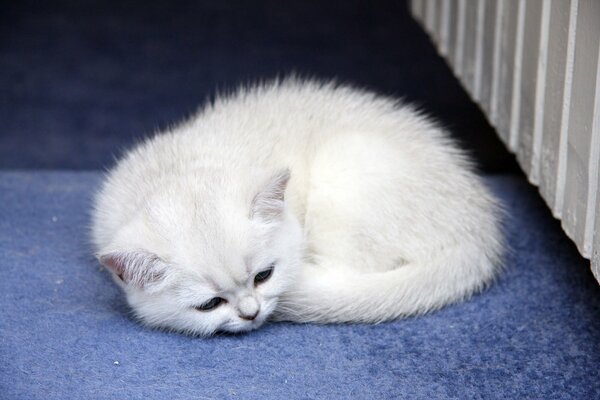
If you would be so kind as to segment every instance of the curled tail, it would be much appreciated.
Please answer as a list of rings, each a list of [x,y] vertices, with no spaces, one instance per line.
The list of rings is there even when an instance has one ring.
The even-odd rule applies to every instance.
[[[499,251],[488,255],[482,252],[481,248],[460,246],[462,247],[445,249],[442,253],[419,262],[413,262],[385,272],[359,272],[340,266],[325,267],[317,265],[306,265],[298,282],[281,300],[276,316],[277,319],[300,322],[320,322],[324,323],[345,322],[378,322],[413,315],[422,314],[465,299],[482,289],[494,279],[499,265]]]

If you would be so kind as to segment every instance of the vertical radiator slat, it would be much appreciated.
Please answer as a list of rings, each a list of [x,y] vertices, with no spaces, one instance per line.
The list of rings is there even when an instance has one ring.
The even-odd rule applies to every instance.
[[[472,34],[477,28],[477,16],[480,5],[480,1],[474,2],[467,2],[464,23],[465,32],[469,32],[471,33],[464,36],[464,51],[462,63],[462,83],[472,94],[473,90],[475,69],[476,43],[476,35]]]
[[[517,158],[525,172],[531,180],[531,164],[533,148],[533,135],[535,111],[535,99],[537,79],[542,5],[542,0],[530,0],[525,2],[525,25],[523,31],[523,39],[521,77],[519,92],[520,104],[518,131],[518,145],[516,149]]]
[[[568,235],[574,240],[583,255],[589,257],[591,245],[586,240],[585,236],[587,217],[588,186],[590,178],[589,173],[590,164],[593,115],[598,57],[598,44],[600,40],[600,30],[594,29],[600,18],[600,3],[596,0],[580,0],[577,22],[572,94],[571,98],[566,170],[565,197],[563,208],[563,226]]]
[[[441,48],[442,44],[442,40],[441,35],[442,35],[441,28],[442,14],[444,10],[443,5],[444,1],[436,0],[429,0],[435,2],[436,12],[434,18],[433,24],[434,24],[435,37],[438,48]]]
[[[519,11],[520,7],[518,1],[499,1],[499,3],[504,3],[501,34],[499,56],[499,80],[497,94],[497,113],[496,118],[492,120],[505,144],[509,147],[511,130],[512,114],[513,83],[515,79],[515,66],[518,19]]]
[[[521,101],[522,71],[523,50],[526,7],[525,1],[519,1],[518,5],[515,49],[512,87],[512,96],[510,114],[510,126],[509,149],[514,152],[517,150],[517,145],[519,141]]]
[[[561,114],[560,141],[558,151],[558,172],[556,180],[556,189],[554,215],[562,220],[565,195],[568,143],[569,127],[572,93],[573,84],[572,86],[575,58],[575,49],[577,29],[577,24],[579,8],[579,0],[571,0],[571,4],[569,18],[567,45],[567,60],[565,69],[564,92],[564,97],[563,106]]]
[[[544,131],[544,116],[547,111],[545,107],[545,93],[547,82],[547,62],[549,39],[551,0],[543,0],[541,17],[539,47],[539,52],[537,66],[537,73],[535,93],[535,108],[532,145],[530,180],[535,184],[539,184],[541,150]]]
[[[600,65],[600,49],[597,64],[597,71],[596,80],[594,114],[592,131],[592,145],[595,150],[594,158],[590,163],[590,171],[596,165],[595,171],[596,179],[596,184],[595,191],[596,195],[595,199],[588,199],[588,212],[591,207],[595,212],[594,216],[588,214],[588,222],[590,226],[593,224],[591,235],[592,245],[592,269],[595,276],[600,280],[600,153]]]
[[[600,178],[600,81],[600,39],[599,44],[598,56],[596,66],[596,78],[594,106],[593,111],[592,132],[590,148],[590,160],[588,169],[589,173],[587,207],[584,240],[584,250],[592,254],[595,236],[597,241],[600,236],[600,227],[597,223],[600,217]]]
[[[483,42],[481,66],[481,77],[479,85],[481,103],[482,107],[489,116],[491,112],[491,95],[494,69],[495,51],[496,39],[495,41],[496,28],[495,23],[497,19],[496,16],[497,10],[496,1],[487,0],[483,17]]]
[[[443,56],[447,57],[449,53],[450,31],[451,22],[450,21],[452,14],[453,1],[449,0],[442,1],[439,23],[439,30],[440,52]]]
[[[475,27],[474,58],[472,95],[476,100],[481,101],[481,89],[483,69],[484,51],[484,47],[486,39],[485,36],[486,31],[484,27],[487,0],[481,0],[477,2],[477,11]]]
[[[500,95],[501,71],[501,55],[502,46],[505,45],[503,41],[503,30],[506,29],[505,15],[506,1],[496,1],[496,6],[494,26],[493,54],[491,83],[490,94],[490,109],[489,113],[490,121],[494,126],[498,126],[498,106]]]
[[[548,37],[548,46],[546,80],[546,88],[544,98],[543,133],[540,156],[540,170],[539,183],[541,194],[555,213],[556,207],[556,198],[559,150],[561,145],[560,140],[560,132],[563,101],[567,101],[564,90],[567,63],[572,65],[572,60],[568,61],[568,32],[571,3],[564,1],[552,1],[550,9],[550,17]]]
[[[446,57],[450,65],[456,70],[456,47],[457,33],[459,6],[459,0],[449,0],[445,2],[451,5],[449,7],[448,30],[448,36],[447,53]]]
[[[460,79],[464,77],[464,72],[463,68],[465,56],[465,43],[466,21],[466,11],[467,7],[466,0],[458,0],[457,17],[457,27],[455,45],[455,50],[454,67],[456,76]]]

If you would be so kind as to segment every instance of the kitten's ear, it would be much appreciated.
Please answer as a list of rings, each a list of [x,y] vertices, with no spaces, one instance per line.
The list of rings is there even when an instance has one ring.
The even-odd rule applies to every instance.
[[[99,261],[105,266],[115,273],[124,283],[142,288],[151,286],[160,282],[165,278],[166,272],[166,264],[157,256],[151,253],[141,250],[133,251],[119,251],[109,253],[99,256]]]
[[[284,169],[272,177],[264,188],[254,197],[251,208],[251,218],[258,217],[268,221],[277,220],[282,217],[285,207],[284,197],[286,188],[290,178],[290,172],[288,169]]]

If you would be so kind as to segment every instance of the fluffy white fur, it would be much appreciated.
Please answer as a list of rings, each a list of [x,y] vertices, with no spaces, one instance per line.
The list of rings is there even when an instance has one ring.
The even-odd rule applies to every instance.
[[[147,325],[207,336],[217,331],[241,332],[259,327],[268,317],[301,322],[376,322],[423,313],[466,298],[490,282],[498,270],[503,246],[496,203],[471,169],[467,160],[437,125],[405,104],[354,88],[328,83],[291,79],[239,90],[236,94],[218,98],[185,123],[148,140],[131,150],[108,175],[97,197],[93,217],[93,239],[99,259],[114,273],[137,317]],[[196,308],[216,297],[225,300],[212,310],[203,311]],[[270,279],[255,285],[255,275],[274,265]]]

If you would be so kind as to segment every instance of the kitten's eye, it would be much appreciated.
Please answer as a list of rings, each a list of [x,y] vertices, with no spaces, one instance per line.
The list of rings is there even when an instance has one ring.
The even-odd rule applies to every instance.
[[[196,306],[195,309],[201,311],[209,311],[214,309],[226,302],[226,300],[222,298],[218,297],[214,297],[205,303],[199,306]]]
[[[258,285],[268,280],[271,276],[273,272],[275,264],[273,262],[269,268],[262,271],[256,274],[254,280],[254,285]]]

